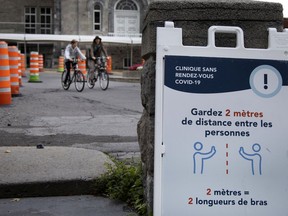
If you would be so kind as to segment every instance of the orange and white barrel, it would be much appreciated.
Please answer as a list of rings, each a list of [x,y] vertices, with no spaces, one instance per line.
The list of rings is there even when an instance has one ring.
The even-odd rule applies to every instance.
[[[58,63],[58,72],[63,72],[64,70],[64,57],[63,56],[59,56]]]
[[[11,90],[12,96],[17,96],[20,94],[19,89],[19,80],[18,63],[18,48],[15,46],[8,46],[9,59],[10,75],[10,80]]]
[[[38,52],[31,52],[30,55],[30,73],[29,82],[37,82],[41,81],[39,79],[39,59],[38,54],[39,56]]]
[[[39,68],[39,72],[43,72],[44,71],[43,64],[44,66],[43,62],[44,60],[43,59],[43,55],[41,54],[39,54],[38,58]]]
[[[86,65],[86,61],[82,60],[84,61],[79,61],[78,64],[79,69],[80,69],[83,74],[86,80],[87,72]],[[85,57],[86,55],[86,50],[80,50]]]
[[[107,58],[107,65],[106,69],[109,74],[112,70],[112,58],[113,57],[109,56]]]
[[[22,77],[26,77],[26,63],[25,59],[26,57],[24,56],[26,55],[21,53],[21,73]]]
[[[6,42],[2,41],[0,41],[0,105],[7,105],[11,104],[12,100],[11,91],[10,76],[9,57],[8,50],[8,46]]]
[[[86,79],[87,74],[86,65],[86,61],[79,61],[78,64],[79,69],[80,69]]]

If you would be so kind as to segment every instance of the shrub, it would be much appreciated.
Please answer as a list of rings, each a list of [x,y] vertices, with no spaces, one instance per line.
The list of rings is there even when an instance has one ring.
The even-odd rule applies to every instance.
[[[136,164],[128,165],[123,161],[119,161],[112,158],[113,164],[106,163],[107,172],[103,174],[96,180],[95,184],[95,188],[96,192],[109,197],[109,198],[125,202],[134,209],[140,215],[146,215],[147,211],[147,206],[144,199],[144,193],[142,177],[142,166],[140,161]]]

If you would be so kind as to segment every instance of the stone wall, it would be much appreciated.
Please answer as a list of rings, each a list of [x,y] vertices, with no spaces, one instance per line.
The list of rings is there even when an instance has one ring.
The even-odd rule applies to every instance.
[[[189,0],[175,1],[153,0],[150,5],[144,21],[142,34],[142,53],[145,63],[141,77],[141,97],[144,110],[137,129],[143,165],[145,190],[149,213],[153,207],[153,188],[154,166],[154,131],[155,109],[155,87],[156,31],[156,27],[164,26],[164,21],[173,21],[176,28],[182,28],[183,32],[183,45],[188,46],[207,46],[207,36],[208,28],[213,25],[236,26],[243,28],[246,48],[266,48],[268,44],[268,35],[267,28],[270,27],[276,28],[279,32],[283,30],[283,22],[282,5],[278,3],[259,2],[247,0]],[[227,34],[223,35],[219,34],[216,38],[216,46],[235,46],[236,38],[232,35]]]
[[[25,2],[22,0],[14,0],[12,1],[0,0],[0,6],[1,4],[0,11],[0,33],[24,33],[24,27],[25,18],[24,16],[25,12],[24,8],[27,7],[36,7],[36,15],[38,20],[40,20],[40,7],[53,7],[53,0],[42,1],[34,0],[25,0]],[[40,31],[40,24],[36,25],[36,27],[39,34]]]

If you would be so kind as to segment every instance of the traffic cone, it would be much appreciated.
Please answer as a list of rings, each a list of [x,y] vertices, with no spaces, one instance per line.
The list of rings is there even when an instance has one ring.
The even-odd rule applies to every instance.
[[[15,97],[20,95],[19,86],[19,82],[18,59],[18,48],[15,46],[8,46],[9,59],[10,75],[10,80],[12,97],[16,96]]]
[[[39,65],[38,52],[31,52],[30,55],[30,73],[29,82],[43,82],[39,80]]]
[[[0,41],[0,60],[1,58],[0,65],[0,105],[7,105],[11,104],[12,100],[11,91],[10,76],[9,59],[8,50],[8,46],[6,42],[2,41]]]

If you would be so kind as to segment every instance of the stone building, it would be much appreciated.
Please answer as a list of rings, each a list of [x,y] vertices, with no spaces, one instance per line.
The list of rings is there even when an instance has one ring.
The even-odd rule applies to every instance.
[[[142,22],[149,4],[149,0],[48,0],[44,1],[40,0],[14,0],[12,1],[0,0],[0,4],[6,6],[0,8],[0,39],[2,41],[1,34],[34,34],[75,35],[75,37],[81,35],[118,37],[141,37]],[[18,41],[12,38],[6,41],[10,45],[17,45],[21,52],[29,54],[32,51],[37,51],[44,55],[44,67],[57,67],[58,61],[58,57],[62,54],[65,47],[69,41],[48,41],[41,42],[36,39],[33,41]],[[126,43],[114,42],[107,43],[103,40],[108,55],[112,57],[112,69],[127,69],[131,64],[141,63],[141,44]],[[92,42],[79,42],[80,49],[87,52]]]

